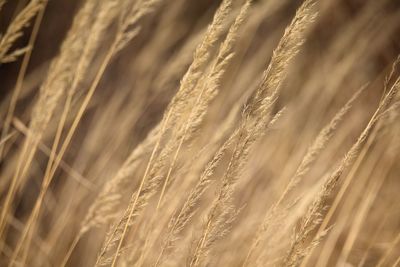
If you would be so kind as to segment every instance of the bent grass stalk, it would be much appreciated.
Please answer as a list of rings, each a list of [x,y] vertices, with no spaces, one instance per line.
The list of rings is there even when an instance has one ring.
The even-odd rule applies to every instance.
[[[85,71],[85,66],[90,58],[90,52],[97,47],[98,35],[102,34],[99,24],[102,23],[106,26],[108,24],[103,22],[105,12],[101,12],[98,19],[94,25],[94,27],[97,32],[92,32],[95,36],[95,38],[90,38],[86,43],[81,56],[77,65],[77,69],[69,91],[67,97],[56,132],[45,173],[40,192],[31,214],[20,238],[12,257],[12,263],[17,256],[23,244],[27,247],[29,247],[31,238],[28,236],[30,230],[34,231],[36,218],[39,214],[42,203],[49,186],[54,176],[56,170],[60,163],[65,152],[65,149],[61,151],[58,156],[56,151],[60,141],[62,133],[72,102],[72,98],[74,93],[77,89],[78,84],[81,80],[82,75]],[[113,6],[115,2],[110,2],[111,6],[106,6],[108,13],[113,12],[108,9]],[[71,139],[66,139],[66,143],[62,145],[67,147]],[[99,81],[104,71],[100,69],[100,75],[98,79]],[[81,116],[78,112],[77,118],[79,122]],[[54,157],[57,154],[57,160],[58,161],[54,162]],[[93,88],[97,88],[97,83],[95,79],[95,84]],[[75,127],[72,132],[71,137],[75,129]],[[90,89],[88,93],[92,93]],[[83,106],[84,110],[87,106]],[[112,14],[109,18],[112,19]],[[68,133],[67,137],[71,135]],[[25,241],[26,236],[27,240]],[[108,62],[106,64],[107,67]],[[22,263],[24,263],[23,259]]]
[[[145,182],[149,173],[151,164],[155,157],[156,151],[157,151],[161,141],[162,136],[166,128],[167,124],[168,121],[172,112],[171,108],[167,114],[167,115],[163,121],[162,126],[157,142],[154,147],[142,179],[133,202],[128,211],[129,213],[127,221],[124,226],[121,238],[120,239],[115,253],[112,262],[111,266],[114,267],[117,261],[118,256],[123,242],[125,237],[136,206],[139,197],[143,188]]]
[[[4,121],[1,137],[3,139],[8,133],[14,113],[19,96],[22,89],[22,86],[31,57],[33,49],[39,30],[43,17],[45,9],[47,5],[47,1],[45,1],[42,9],[38,13],[33,26],[32,32],[29,39],[28,44],[29,49],[25,52],[18,74],[15,86],[12,95],[6,117]],[[3,159],[4,147],[0,147],[0,160]]]

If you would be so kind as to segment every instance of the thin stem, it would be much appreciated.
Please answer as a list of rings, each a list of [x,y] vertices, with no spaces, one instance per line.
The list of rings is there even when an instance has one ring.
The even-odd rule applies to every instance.
[[[127,221],[125,224],[123,232],[118,244],[117,249],[112,262],[111,267],[114,267],[117,261],[118,255],[127,232],[128,228],[128,227],[133,216],[133,213],[136,207],[137,203],[145,182],[147,180],[148,172],[149,174],[151,164],[160,145],[163,134],[166,128],[166,126],[172,112],[172,108],[168,112],[166,117],[164,121],[163,120],[163,125],[158,138],[157,142],[154,147],[148,163],[146,167],[146,169],[135,197],[132,205],[129,209],[129,213]]]
[[[4,121],[3,130],[1,134],[1,139],[3,139],[8,133],[16,106],[17,101],[19,96],[22,89],[23,82],[25,77],[32,53],[34,44],[36,40],[47,3],[47,1],[43,3],[43,6],[38,13],[36,18],[28,44],[29,49],[25,52],[17,78],[15,87],[11,98],[9,108],[6,117]],[[0,161],[3,157],[4,147],[0,147]]]

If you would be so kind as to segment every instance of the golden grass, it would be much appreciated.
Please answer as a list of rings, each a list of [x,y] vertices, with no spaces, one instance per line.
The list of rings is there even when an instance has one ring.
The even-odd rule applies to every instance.
[[[1,127],[0,150],[0,266],[396,266],[400,265],[399,204],[399,91],[400,87],[399,52],[400,11],[396,1],[330,1],[308,0],[291,2],[277,0],[165,1],[161,0],[59,1],[32,0],[28,1],[0,1],[0,12],[14,12],[0,37],[0,65],[8,73],[3,75],[5,96],[0,103]],[[59,42],[48,41],[50,23],[57,29],[66,24],[51,14],[55,10],[75,3],[74,14],[68,14],[68,29]],[[28,76],[33,74],[38,88],[28,85]],[[54,48],[55,55],[44,50],[44,44]],[[48,70],[44,76],[37,70],[48,64]]]

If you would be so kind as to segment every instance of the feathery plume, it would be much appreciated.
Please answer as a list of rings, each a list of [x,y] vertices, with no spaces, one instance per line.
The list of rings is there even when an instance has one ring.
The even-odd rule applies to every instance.
[[[340,179],[342,174],[354,161],[363,145],[369,136],[376,123],[379,121],[380,115],[388,109],[393,99],[397,94],[400,88],[400,78],[397,78],[390,90],[386,93],[375,112],[371,118],[368,124],[350,149],[345,155],[339,164],[332,173],[325,178],[324,184],[314,201],[309,208],[307,212],[301,220],[300,228],[296,233],[292,241],[291,247],[286,256],[284,262],[287,266],[296,266],[307,254],[310,249],[304,245],[307,239],[321,222],[322,212],[326,205],[326,199],[330,197],[335,191],[335,190],[340,184]]]
[[[212,204],[211,208],[207,216],[207,220],[204,226],[201,236],[197,241],[196,246],[189,259],[189,266],[198,266],[202,260],[209,252],[212,245],[218,240],[222,238],[229,233],[233,223],[241,209],[236,210],[232,203],[232,196],[234,191],[234,187],[242,169],[247,162],[249,152],[253,145],[259,138],[265,134],[265,130],[270,129],[277,121],[282,116],[283,109],[270,119],[259,120],[255,122],[244,112],[244,117],[237,131],[236,143],[226,170],[221,181],[221,185],[218,193]],[[265,110],[269,110],[268,106]],[[268,119],[268,116],[263,117]],[[271,105],[274,103],[268,103]]]
[[[15,41],[23,35],[23,29],[29,26],[31,20],[44,6],[47,0],[32,0],[17,16],[11,23],[6,32],[1,38],[0,43],[0,63],[6,63],[14,61],[21,55],[25,53],[30,47],[19,48],[15,50],[10,52],[10,50]],[[5,0],[0,3],[0,9],[4,4]]]
[[[315,20],[318,14],[315,10],[316,6],[316,0],[306,0],[297,11],[290,25],[286,29],[276,48],[274,49],[272,57],[268,67],[265,71],[259,89],[251,100],[251,103],[254,107],[253,113],[257,114],[262,106],[271,99],[276,98],[279,92],[281,83],[287,75],[289,63],[298,53],[302,45],[305,41],[305,35],[310,26]]]
[[[279,198],[266,213],[263,221],[256,233],[245,260],[243,266],[247,264],[251,256],[269,229],[269,225],[272,219],[277,217],[278,208],[287,196],[296,186],[300,182],[304,175],[308,173],[311,166],[315,161],[318,155],[325,146],[332,136],[337,127],[338,124],[351,108],[354,102],[359,96],[361,94],[365,87],[363,87],[355,93],[339,111],[335,115],[329,123],[322,129],[308,149],[296,171],[292,178],[291,178],[284,191]]]
[[[73,69],[81,54],[87,34],[88,28],[86,27],[91,18],[94,5],[90,0],[80,11],[75,18],[72,26],[65,40],[62,45],[59,55],[52,62],[46,79],[40,89],[39,97],[33,108],[29,128],[29,134],[25,140],[18,161],[17,167],[7,194],[1,214],[0,223],[0,237],[4,229],[6,222],[6,217],[8,213],[10,204],[18,187],[22,182],[28,170],[39,143],[58,103],[61,97],[63,96],[70,85],[74,74]]]

